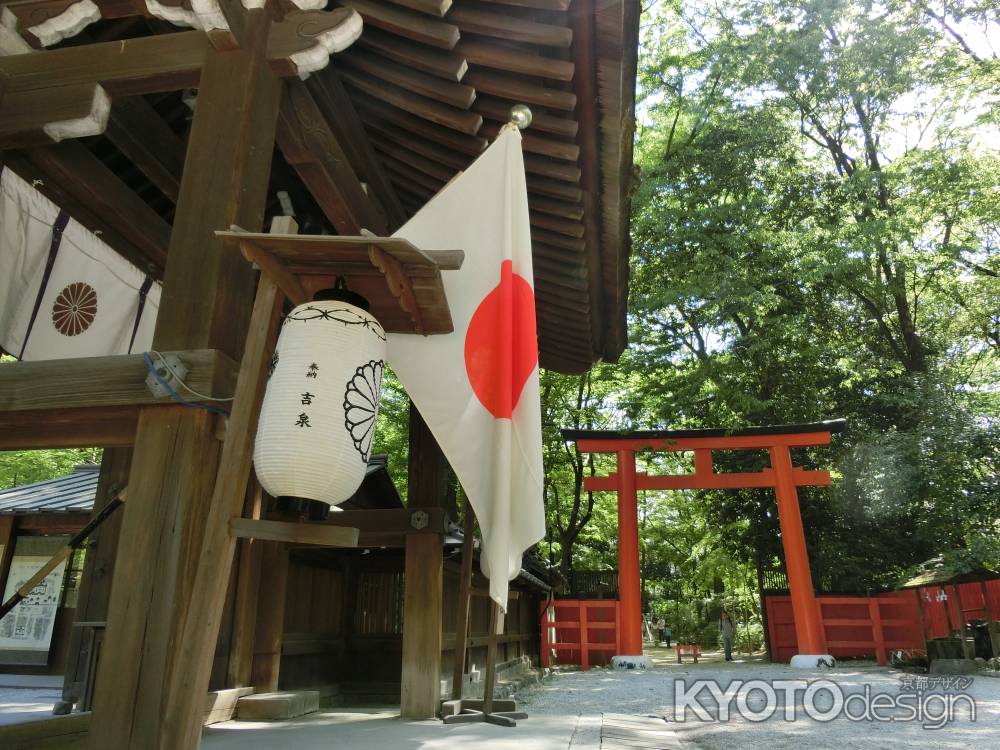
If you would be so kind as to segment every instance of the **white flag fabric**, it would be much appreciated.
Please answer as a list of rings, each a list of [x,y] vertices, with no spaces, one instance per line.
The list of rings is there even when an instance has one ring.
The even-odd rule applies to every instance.
[[[523,552],[544,537],[543,477],[537,343],[529,219],[520,132],[508,126],[489,149],[394,234],[425,250],[463,249],[466,257],[461,270],[443,272],[443,282],[455,329],[451,334],[430,336],[390,335],[386,356],[452,466],[476,512],[483,537],[481,568],[490,581],[490,595],[505,611],[509,581],[519,574]]]
[[[23,360],[39,360],[120,354],[145,351],[150,347],[160,298],[160,287],[8,168],[0,176],[0,347]]]

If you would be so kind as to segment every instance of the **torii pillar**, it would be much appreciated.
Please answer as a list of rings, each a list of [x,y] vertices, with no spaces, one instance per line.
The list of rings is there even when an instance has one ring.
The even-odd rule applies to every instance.
[[[643,655],[641,591],[637,496],[638,490],[721,489],[772,487],[775,491],[799,653],[792,660],[792,666],[810,667],[835,661],[826,652],[826,643],[820,611],[815,598],[797,493],[797,486],[826,486],[831,482],[828,471],[809,471],[793,466],[789,448],[829,444],[831,432],[842,430],[846,423],[841,420],[809,425],[789,425],[746,429],[737,431],[703,430],[625,432],[572,430],[563,430],[564,437],[577,443],[578,451],[589,453],[615,453],[617,458],[616,473],[605,477],[587,477],[584,487],[589,491],[616,491],[618,496],[618,554],[620,611],[619,654],[614,657],[613,665],[624,668],[643,668],[650,664]],[[651,476],[636,471],[635,454],[639,450],[690,451],[694,453],[695,473],[681,475]],[[771,466],[758,472],[744,473],[714,473],[712,450],[768,450]]]

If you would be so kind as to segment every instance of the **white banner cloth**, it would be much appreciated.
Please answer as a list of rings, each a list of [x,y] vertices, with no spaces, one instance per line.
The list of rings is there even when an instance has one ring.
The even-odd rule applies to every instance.
[[[505,610],[509,581],[519,574],[523,552],[545,536],[537,339],[529,219],[520,132],[507,127],[488,150],[437,195],[395,234],[426,250],[464,249],[466,258],[460,271],[443,272],[444,286],[455,328],[452,334],[430,336],[388,335],[388,359],[457,475],[476,512],[484,542],[480,567],[490,580],[490,596]]]
[[[67,219],[55,205],[8,168],[0,176],[0,347],[26,361],[108,355],[146,351],[151,345],[160,296],[160,284],[149,283],[146,276],[73,219]]]

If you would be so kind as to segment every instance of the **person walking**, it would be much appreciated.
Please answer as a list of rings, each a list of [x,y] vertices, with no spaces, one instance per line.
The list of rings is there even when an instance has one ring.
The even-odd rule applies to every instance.
[[[672,633],[672,629],[670,625],[666,623],[664,623],[663,633],[667,648],[671,648]]]
[[[735,630],[734,624],[727,610],[723,607],[720,617],[719,627],[722,635],[726,661],[732,661],[732,653],[733,641]]]
[[[664,618],[660,617],[657,621],[656,625],[657,629],[657,645],[660,645],[664,639],[664,631],[666,624]]]

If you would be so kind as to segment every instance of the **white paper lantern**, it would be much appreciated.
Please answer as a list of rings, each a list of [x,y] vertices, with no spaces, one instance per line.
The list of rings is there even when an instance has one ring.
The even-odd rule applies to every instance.
[[[386,335],[380,323],[363,308],[342,299],[328,299],[299,305],[284,320],[272,362],[260,416],[254,451],[255,472],[265,492],[275,497],[305,498],[335,505],[350,498],[364,479],[373,439],[381,389]],[[360,299],[348,292],[339,295]]]

